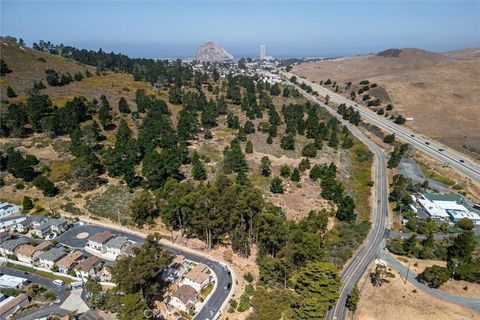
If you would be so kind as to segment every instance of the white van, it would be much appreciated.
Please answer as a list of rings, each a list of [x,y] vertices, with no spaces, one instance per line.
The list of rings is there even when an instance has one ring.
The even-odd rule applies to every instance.
[[[62,286],[64,285],[64,281],[57,279],[55,280],[53,280],[53,284],[54,284],[58,286]]]

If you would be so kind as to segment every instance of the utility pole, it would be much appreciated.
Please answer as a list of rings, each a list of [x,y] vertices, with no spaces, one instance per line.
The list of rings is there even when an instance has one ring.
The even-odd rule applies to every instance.
[[[409,263],[406,276],[404,283],[405,281],[405,285],[407,282],[409,273],[411,261],[409,259]]]
[[[452,260],[454,267],[452,273],[451,278],[453,278],[455,273],[456,268],[458,267],[459,261],[458,259],[452,259]]]

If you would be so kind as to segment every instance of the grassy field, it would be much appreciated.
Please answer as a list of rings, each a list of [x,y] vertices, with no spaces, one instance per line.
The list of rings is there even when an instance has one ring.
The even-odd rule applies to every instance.
[[[422,170],[423,174],[427,177],[442,183],[448,186],[453,186],[456,182],[451,179],[442,175],[431,169],[425,164],[421,162],[417,161]]]
[[[63,281],[66,284],[70,284],[73,280],[69,278],[55,275],[55,274],[44,271],[38,270],[33,268],[15,264],[11,263],[7,263],[7,267],[35,274],[42,277],[49,279],[54,280],[58,279]]]
[[[346,169],[349,174],[349,178],[344,181],[346,188],[352,195],[355,201],[357,211],[361,220],[368,220],[370,216],[371,206],[370,207],[371,185],[371,171],[373,160],[373,156],[366,146],[359,141],[355,139],[355,145],[348,151],[350,160],[347,165]]]

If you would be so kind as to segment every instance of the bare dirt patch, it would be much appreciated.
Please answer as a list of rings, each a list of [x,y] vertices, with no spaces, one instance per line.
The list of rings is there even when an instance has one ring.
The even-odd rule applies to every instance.
[[[366,320],[381,319],[404,320],[428,320],[432,319],[441,320],[461,319],[465,318],[470,319],[480,319],[480,316],[471,310],[445,301],[431,296],[417,289],[410,283],[405,284],[398,273],[394,270],[390,270],[395,276],[395,278],[388,278],[391,282],[375,288],[371,283],[367,273],[374,272],[374,267],[371,265],[367,272],[363,277],[359,284],[361,291],[361,298],[357,310],[353,316],[349,314],[347,319]]]

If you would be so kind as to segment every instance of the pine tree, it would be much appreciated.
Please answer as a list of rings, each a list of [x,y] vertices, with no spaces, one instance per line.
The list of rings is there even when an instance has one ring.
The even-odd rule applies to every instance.
[[[17,96],[13,89],[9,86],[8,85],[6,93],[8,98],[13,98],[17,97]]]
[[[295,168],[292,173],[290,179],[294,182],[299,182],[301,178],[300,175],[300,171],[296,168]]]
[[[127,113],[127,114],[131,112],[131,111],[127,102],[124,97],[121,97],[118,104],[119,108],[119,111],[122,113]]]
[[[260,171],[261,175],[267,177],[271,175],[271,162],[268,156],[263,156],[261,160]]]
[[[22,208],[23,206],[23,211],[30,211],[34,206],[33,202],[31,198],[27,196],[24,196],[23,201]]]
[[[249,140],[246,142],[245,153],[249,154],[253,153],[253,145],[251,141]]]
[[[207,178],[207,174],[205,169],[200,159],[196,159],[195,161],[192,160],[193,167],[192,168],[192,175],[195,180],[206,180]]]
[[[278,177],[274,177],[271,182],[270,189],[271,192],[275,194],[283,193],[284,191],[283,184],[282,180]]]

